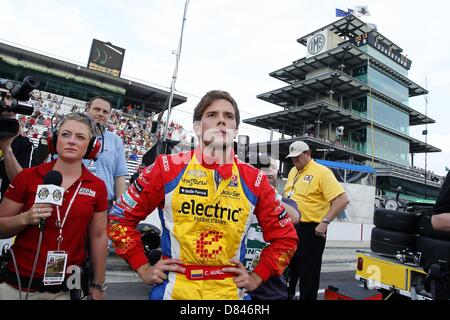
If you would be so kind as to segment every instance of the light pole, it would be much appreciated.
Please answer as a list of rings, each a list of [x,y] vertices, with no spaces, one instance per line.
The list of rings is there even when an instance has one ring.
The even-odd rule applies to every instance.
[[[186,20],[188,6],[190,0],[186,0],[185,5],[182,23],[180,39],[179,40],[178,47],[176,53],[176,61],[174,70],[171,83],[170,90],[168,105],[167,109],[168,111],[167,118],[163,135],[163,146],[167,140],[167,136],[172,107],[173,99],[177,77],[178,71],[178,67],[180,59],[182,47],[184,28]],[[160,121],[164,113],[164,109],[158,118],[158,121]]]

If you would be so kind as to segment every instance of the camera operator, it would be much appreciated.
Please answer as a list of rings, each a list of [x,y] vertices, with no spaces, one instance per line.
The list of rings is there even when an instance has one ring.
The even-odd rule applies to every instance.
[[[12,180],[22,169],[30,167],[32,151],[33,151],[33,143],[26,137],[22,136],[19,131],[17,135],[10,137],[4,137],[0,136],[0,201],[3,199],[4,193]],[[7,118],[15,118],[15,113],[3,111],[4,112],[0,112],[0,118],[6,119]],[[7,106],[11,106],[11,102],[12,100],[10,95],[6,94],[2,99],[2,103]]]

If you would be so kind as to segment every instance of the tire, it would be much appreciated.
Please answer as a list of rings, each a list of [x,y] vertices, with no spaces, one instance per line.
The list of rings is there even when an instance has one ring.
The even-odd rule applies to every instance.
[[[395,255],[400,252],[404,250],[415,251],[416,235],[402,232],[383,229],[376,227],[372,229],[371,238],[371,242],[370,247],[373,252],[382,254]]]
[[[433,206],[431,205],[414,205],[416,206],[412,206],[408,207],[406,211],[409,212],[415,212],[415,213],[419,212],[422,214],[433,214]]]
[[[421,252],[421,267],[428,268],[432,264],[437,263],[441,261],[450,264],[450,241],[435,239],[423,236],[418,236],[416,248],[417,252]]]
[[[450,240],[450,232],[444,231],[438,231],[433,229],[431,223],[431,219],[432,215],[422,215],[419,219],[417,226],[417,232],[422,236],[438,239],[443,240]]]
[[[148,256],[150,251],[154,249],[156,249],[160,247],[160,242],[161,232],[156,226],[149,224],[145,223],[141,223],[137,226],[136,230],[138,230],[141,234],[141,240],[144,246],[144,249],[147,256]]]
[[[416,213],[397,211],[382,209],[376,209],[374,212],[374,225],[380,228],[394,231],[398,231],[413,234],[415,234],[417,229],[417,222],[420,215],[419,213]]]
[[[151,265],[153,266],[155,264],[161,259],[162,253],[160,249],[154,249],[150,250],[148,255],[147,256],[148,259],[150,264]]]
[[[151,224],[145,223],[139,223],[135,229],[141,233],[150,232],[148,231],[155,232],[158,234],[162,234],[161,233],[160,229],[155,226]]]

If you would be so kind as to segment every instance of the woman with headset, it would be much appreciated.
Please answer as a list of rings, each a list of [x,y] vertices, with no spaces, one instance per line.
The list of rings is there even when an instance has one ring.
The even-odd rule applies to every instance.
[[[17,236],[12,249],[12,257],[9,261],[0,286],[0,300],[21,298],[36,299],[70,299],[69,289],[80,289],[80,269],[87,257],[85,242],[88,237],[90,241],[90,260],[92,261],[93,277],[89,290],[89,297],[96,300],[104,298],[105,269],[107,253],[107,237],[106,233],[107,223],[107,196],[104,182],[92,174],[82,163],[82,159],[94,159],[102,144],[97,140],[95,123],[87,116],[82,114],[69,114],[63,119],[55,131],[48,138],[50,153],[59,155],[57,159],[22,171],[14,179],[6,192],[4,201],[0,205],[0,238]],[[49,204],[35,203],[37,190],[51,170],[60,172],[62,179],[62,206]]]

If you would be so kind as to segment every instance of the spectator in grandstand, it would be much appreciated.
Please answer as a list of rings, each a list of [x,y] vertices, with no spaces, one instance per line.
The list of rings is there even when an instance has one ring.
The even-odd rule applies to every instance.
[[[8,186],[17,174],[24,168],[30,167],[33,145],[31,141],[26,137],[23,136],[19,133],[12,137],[2,137],[0,134],[0,201],[1,201]],[[3,118],[15,118],[15,113],[3,112],[0,115]],[[10,105],[12,101],[9,95],[6,95],[2,100],[5,105]]]
[[[44,121],[44,126],[46,126],[48,128],[52,127],[51,126],[51,121],[50,117],[46,117]]]
[[[290,172],[284,189],[285,197],[295,201],[301,213],[301,219],[297,228],[299,240],[297,252],[293,259],[296,259],[300,280],[300,300],[316,300],[319,287],[323,250],[324,251],[328,226],[346,206],[349,202],[348,196],[331,171],[326,167],[315,162],[311,157],[311,152],[308,145],[302,141],[296,141],[290,145],[287,158],[291,158],[294,165]],[[290,288],[295,288],[297,282],[290,281]]]
[[[104,181],[107,187],[108,195],[108,209],[110,209],[114,201],[120,198],[126,187],[126,178],[128,175],[128,170],[125,155],[124,144],[120,138],[114,133],[106,129],[106,124],[110,118],[112,109],[112,104],[106,97],[96,96],[89,101],[86,114],[92,118],[100,127],[103,133],[102,142],[102,151],[97,160],[98,161],[89,161],[85,160],[85,165],[93,172]]]
[[[40,114],[37,119],[37,125],[44,125],[44,116],[41,114]]]
[[[36,128],[32,127],[30,131],[29,132],[28,136],[30,136],[35,139],[38,138],[38,132]]]
[[[31,116],[28,122],[32,125],[32,126],[36,124],[37,121],[35,116],[33,116],[35,115]]]
[[[147,166],[143,163],[141,163],[134,174],[130,177],[130,185],[134,183],[137,178],[138,178],[141,173]]]
[[[138,161],[139,157],[138,159],[138,152],[137,148],[133,148],[132,152],[130,156],[130,160],[133,161]]]

